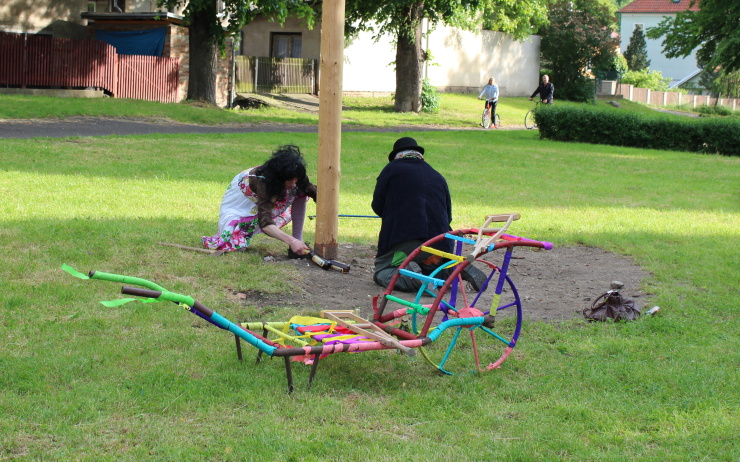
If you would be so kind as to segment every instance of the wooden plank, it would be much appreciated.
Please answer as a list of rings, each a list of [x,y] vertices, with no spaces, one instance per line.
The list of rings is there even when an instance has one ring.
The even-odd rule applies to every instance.
[[[414,349],[404,346],[394,337],[385,332],[381,328],[367,320],[356,315],[354,311],[338,310],[322,310],[319,316],[335,322],[340,325],[351,330],[355,333],[375,340],[384,345],[398,349],[410,356],[414,356],[416,352]],[[355,322],[354,323],[346,322],[345,318]],[[371,331],[367,330],[366,326],[370,327]]]

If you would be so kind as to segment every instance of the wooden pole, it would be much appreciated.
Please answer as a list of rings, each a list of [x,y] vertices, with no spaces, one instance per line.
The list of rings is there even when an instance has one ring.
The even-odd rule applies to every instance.
[[[340,175],[342,84],[345,6],[345,0],[324,0],[322,11],[320,65],[318,152],[318,168],[317,183],[318,187],[317,208],[316,239],[314,250],[325,259],[337,259],[338,217],[338,210]]]

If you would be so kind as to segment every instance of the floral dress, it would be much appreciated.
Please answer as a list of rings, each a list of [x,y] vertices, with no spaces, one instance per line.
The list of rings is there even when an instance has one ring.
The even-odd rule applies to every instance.
[[[203,246],[208,249],[230,251],[242,249],[249,246],[254,235],[263,231],[259,228],[258,209],[258,197],[249,185],[249,178],[254,177],[252,173],[258,166],[244,171],[235,176],[227,188],[222,200],[219,217],[218,234],[211,236],[202,236]],[[291,221],[291,205],[298,196],[296,187],[292,190],[286,191],[285,195],[272,203],[271,219],[280,229]]]

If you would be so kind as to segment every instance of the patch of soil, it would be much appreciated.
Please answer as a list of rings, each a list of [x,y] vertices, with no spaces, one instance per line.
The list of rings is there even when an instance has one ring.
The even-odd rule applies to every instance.
[[[647,294],[640,290],[642,281],[648,274],[630,259],[594,247],[556,247],[549,251],[521,247],[515,250],[508,273],[517,288],[522,301],[524,318],[529,320],[560,321],[582,316],[581,311],[590,305],[594,299],[609,289],[612,281],[621,281],[625,287],[619,291],[623,296],[633,299],[641,310],[648,304]],[[349,273],[344,274],[331,270],[324,270],[306,260],[290,260],[284,255],[276,255],[271,258],[273,263],[294,265],[299,271],[298,290],[289,293],[277,294],[249,293],[247,299],[249,304],[287,306],[313,311],[325,309],[359,309],[361,316],[372,320],[372,299],[384,290],[373,282],[375,246],[352,244],[339,244],[337,261],[352,265]],[[497,253],[489,260],[499,265],[502,256]]]

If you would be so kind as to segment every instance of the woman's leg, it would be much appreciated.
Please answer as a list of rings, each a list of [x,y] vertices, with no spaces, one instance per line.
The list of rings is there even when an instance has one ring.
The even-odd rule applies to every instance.
[[[307,196],[299,196],[293,201],[291,209],[292,237],[303,241],[303,230],[306,213],[306,208]]]

